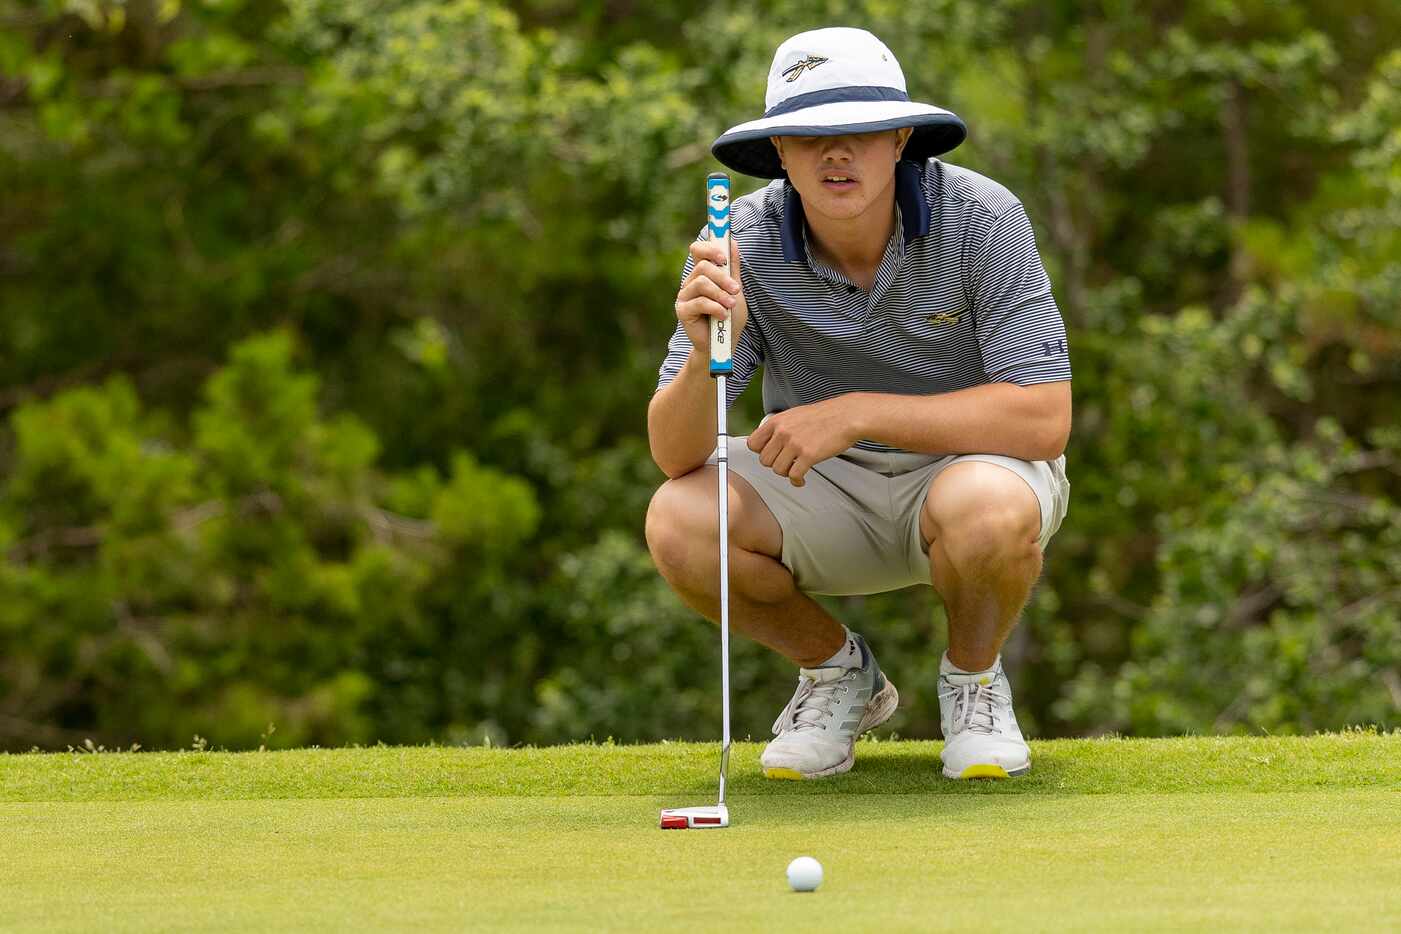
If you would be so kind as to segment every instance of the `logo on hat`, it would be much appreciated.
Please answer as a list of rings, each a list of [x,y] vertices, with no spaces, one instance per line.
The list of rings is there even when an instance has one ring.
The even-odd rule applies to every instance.
[[[792,65],[782,73],[789,84],[795,82],[805,70],[811,70],[828,61],[828,58],[810,54],[808,57]]]

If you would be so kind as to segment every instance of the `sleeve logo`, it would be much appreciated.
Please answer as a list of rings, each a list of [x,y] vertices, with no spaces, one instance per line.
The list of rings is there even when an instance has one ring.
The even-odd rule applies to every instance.
[[[1066,354],[1067,352],[1066,342],[1064,338],[1055,340],[1047,341],[1042,342],[1043,355],[1048,357]]]

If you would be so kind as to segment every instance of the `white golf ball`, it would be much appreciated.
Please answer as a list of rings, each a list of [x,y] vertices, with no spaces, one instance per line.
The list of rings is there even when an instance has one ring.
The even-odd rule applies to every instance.
[[[799,892],[808,892],[813,891],[821,884],[823,877],[823,870],[821,865],[816,859],[806,856],[801,856],[791,861],[786,870],[788,882],[793,890]]]

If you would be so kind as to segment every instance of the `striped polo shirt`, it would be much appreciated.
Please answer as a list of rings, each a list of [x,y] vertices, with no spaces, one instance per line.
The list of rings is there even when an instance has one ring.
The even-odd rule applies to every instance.
[[[773,413],[858,390],[924,396],[998,382],[1030,385],[1071,379],[1065,328],[1035,243],[1033,229],[1022,203],[1002,185],[967,169],[932,158],[923,166],[907,160],[896,165],[897,223],[869,293],[811,254],[799,194],[785,178],[732,202],[731,231],[741,253],[741,284],[750,313],[736,346],[726,395],[731,406],[762,367],[763,411]],[[691,352],[692,343],[678,322],[659,372],[658,390],[673,381]],[[900,450],[864,439],[856,447],[871,451]],[[681,276],[689,275],[694,262],[688,258]]]

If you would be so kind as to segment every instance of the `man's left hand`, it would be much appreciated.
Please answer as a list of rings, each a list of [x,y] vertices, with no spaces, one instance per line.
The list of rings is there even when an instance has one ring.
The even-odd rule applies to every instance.
[[[761,465],[772,469],[780,476],[787,477],[795,487],[805,486],[804,475],[813,465],[842,452],[861,439],[855,425],[854,398],[849,394],[790,409],[770,416],[746,439],[749,449],[760,454]]]

